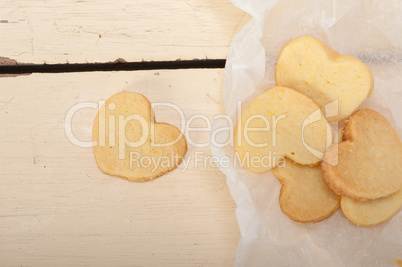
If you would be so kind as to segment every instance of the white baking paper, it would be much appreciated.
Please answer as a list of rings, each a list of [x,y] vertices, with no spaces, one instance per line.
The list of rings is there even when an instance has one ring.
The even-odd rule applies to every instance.
[[[306,0],[302,1],[280,0],[232,0],[235,5],[247,12],[253,17],[243,28],[233,41],[227,60],[223,92],[223,101],[228,115],[233,118],[234,124],[230,124],[225,120],[215,120],[214,130],[224,127],[233,127],[237,122],[238,101],[241,100],[243,108],[247,106],[253,98],[266,89],[274,85],[274,75],[275,63],[281,48],[292,39],[305,35],[311,35],[320,39],[332,48],[342,53],[357,56],[369,66],[373,73],[375,81],[375,87],[372,95],[360,107],[369,107],[382,113],[393,125],[402,137],[402,1],[397,0],[391,1],[322,1]],[[238,245],[235,266],[396,266],[395,259],[402,259],[402,210],[389,221],[373,227],[359,227],[349,222],[339,209],[331,218],[315,224],[301,224],[292,221],[280,211],[278,200],[280,184],[271,173],[255,174],[237,167],[222,165],[221,170],[225,173],[230,191],[237,205],[236,214],[241,234],[241,238]],[[233,144],[221,147],[211,142],[212,153],[216,156],[233,158]],[[220,144],[233,137],[229,133],[221,132],[214,137]]]

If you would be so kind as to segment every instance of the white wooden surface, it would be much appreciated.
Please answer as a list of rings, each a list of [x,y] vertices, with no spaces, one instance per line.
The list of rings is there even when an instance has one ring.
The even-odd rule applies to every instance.
[[[96,164],[91,148],[80,148],[69,142],[64,132],[64,122],[67,111],[76,103],[105,99],[123,89],[143,93],[152,102],[170,102],[181,107],[187,119],[196,113],[210,117],[222,113],[221,96],[223,70],[179,70],[175,71],[156,71],[53,74],[35,74],[10,78],[0,76],[0,226],[0,266],[232,266],[240,235],[235,217],[235,205],[229,193],[224,176],[216,167],[195,165],[193,158],[187,171],[177,169],[153,181],[145,183],[133,183],[101,173]],[[232,39],[250,17],[234,7],[229,0],[182,0],[174,1],[118,0],[76,0],[49,1],[45,0],[1,0],[0,5],[0,56],[26,63],[68,63],[106,62],[121,58],[127,61],[192,59],[197,58],[225,58]],[[83,108],[73,118],[73,132],[79,139],[90,141],[92,125],[96,110]],[[173,110],[159,107],[156,111],[156,120],[178,126],[179,117]],[[210,155],[209,148],[188,147],[187,159],[195,156],[196,151]],[[207,142],[207,134],[193,135],[193,141]],[[205,126],[201,121],[195,121],[193,125]]]
[[[21,62],[41,64],[46,63],[66,63],[107,62],[122,58],[127,61],[193,59],[198,58],[226,58],[230,43],[234,36],[249,18],[244,12],[238,9],[228,0],[177,0],[173,1],[157,0],[60,0],[55,1],[41,0],[0,0],[0,57],[7,57]]]
[[[194,166],[194,160],[186,172],[177,169],[155,180],[144,183],[134,183],[104,174],[98,169],[91,148],[80,148],[69,142],[64,133],[64,122],[66,113],[74,104],[85,101],[98,101],[123,90],[128,90],[142,93],[152,102],[169,102],[180,106],[188,118],[195,114],[201,113],[209,117],[224,112],[220,101],[223,76],[223,70],[178,70],[171,71],[118,72],[55,74],[35,74],[10,78],[0,78],[0,199],[0,266],[232,266],[236,248],[240,236],[235,216],[235,205],[229,193],[224,176],[218,169],[211,166]],[[91,140],[91,130],[96,110],[87,108],[76,113],[73,119],[73,129],[76,136],[83,140]],[[178,116],[169,108],[156,109],[156,121],[178,124]],[[209,148],[201,149],[190,146],[186,157],[193,157],[196,150],[210,155]],[[206,142],[207,135],[191,136],[195,142]]]

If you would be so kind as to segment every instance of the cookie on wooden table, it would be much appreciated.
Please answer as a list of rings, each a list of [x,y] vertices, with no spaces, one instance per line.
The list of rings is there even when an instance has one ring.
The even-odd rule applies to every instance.
[[[168,124],[155,122],[151,105],[147,98],[140,94],[131,92],[121,92],[109,98],[100,109],[95,119],[93,127],[93,132],[94,150],[96,161],[100,169],[105,173],[123,178],[132,181],[145,181],[153,179],[162,175],[176,168],[181,162],[187,150],[187,144],[183,134],[175,127]]]

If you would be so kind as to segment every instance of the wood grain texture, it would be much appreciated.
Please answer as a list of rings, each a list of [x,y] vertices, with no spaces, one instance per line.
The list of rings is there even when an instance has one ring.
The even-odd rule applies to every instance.
[[[216,167],[196,165],[194,159],[187,170],[177,169],[155,180],[144,183],[134,183],[104,174],[98,169],[91,148],[81,148],[74,145],[67,139],[64,130],[64,121],[69,108],[78,103],[88,101],[96,102],[123,90],[129,90],[144,94],[152,102],[169,102],[180,106],[187,119],[196,114],[202,114],[208,117],[224,112],[220,103],[223,70],[178,70],[176,71],[106,72],[59,74],[35,74],[10,78],[0,78],[0,138],[0,266],[232,266],[235,256],[236,246],[240,236],[235,216],[235,205],[228,190],[224,175]],[[92,125],[96,113],[95,109],[87,108],[77,111],[73,118],[72,128],[75,135],[82,140],[91,140]],[[179,117],[173,109],[160,107],[155,109],[156,120],[179,126]],[[196,151],[211,155],[209,148],[196,148],[190,145],[186,158],[194,157]],[[200,143],[207,141],[207,134],[192,135],[192,141]],[[194,121],[193,127],[204,125],[202,121]]]
[[[153,1],[141,0],[106,0],[102,1],[88,0],[64,0],[58,1],[36,0],[2,0],[0,4],[0,56],[14,59],[20,62],[41,64],[46,63],[68,63],[107,62],[122,58],[127,61],[220,58],[226,58],[229,46],[234,36],[250,17],[238,9],[228,0],[183,0],[171,1],[157,0]]]

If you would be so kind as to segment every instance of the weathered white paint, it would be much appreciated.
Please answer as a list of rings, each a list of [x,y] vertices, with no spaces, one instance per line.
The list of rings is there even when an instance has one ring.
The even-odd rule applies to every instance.
[[[228,0],[177,0],[173,1],[157,0],[97,0],[60,0],[55,1],[41,0],[0,0],[0,56],[14,59],[19,62],[34,63],[64,63],[107,62],[122,58],[128,61],[192,59],[197,58],[226,58],[230,42],[241,27],[250,17],[238,9]]]
[[[235,214],[235,205],[229,193],[224,176],[218,169],[210,166],[194,166],[194,161],[185,173],[177,169],[155,180],[144,183],[133,183],[104,174],[98,169],[91,148],[79,148],[68,142],[64,132],[64,121],[66,113],[74,104],[86,101],[96,102],[123,90],[140,92],[153,102],[168,102],[181,106],[187,119],[194,114],[203,114],[209,117],[222,112],[221,93],[223,70],[179,70],[173,71],[116,72],[55,74],[35,74],[10,78],[0,78],[0,190],[0,266],[232,266],[239,235]],[[87,108],[77,112],[73,118],[73,133],[82,140],[91,140],[91,130],[96,110]],[[179,125],[178,115],[169,108],[156,109],[156,120]],[[210,155],[210,149],[189,147],[187,157],[194,156],[195,150]],[[204,142],[208,135],[193,135],[195,141]],[[194,125],[204,126],[204,123],[194,121]]]

